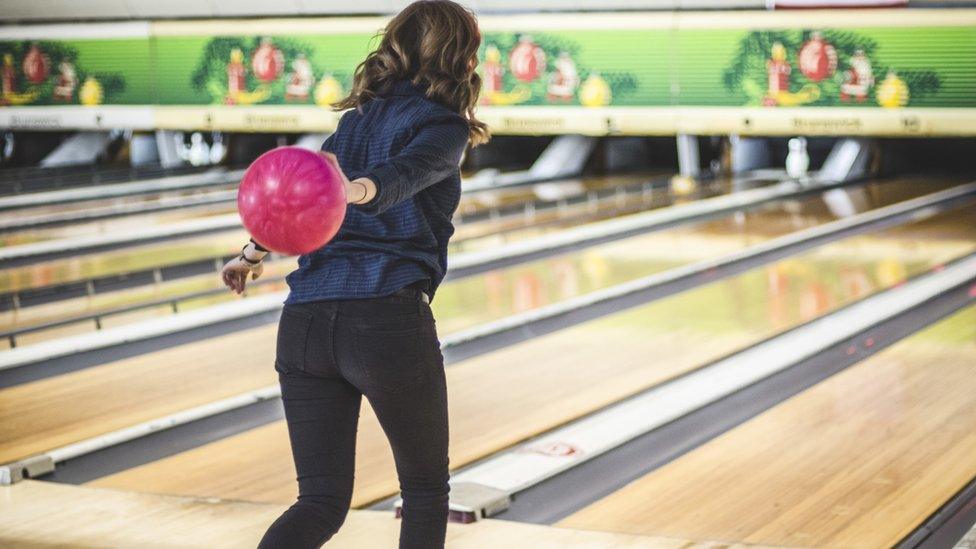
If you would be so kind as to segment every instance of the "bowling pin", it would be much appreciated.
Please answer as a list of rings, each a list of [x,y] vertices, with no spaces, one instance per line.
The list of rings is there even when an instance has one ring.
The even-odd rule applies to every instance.
[[[223,143],[222,134],[215,132],[212,137],[213,143],[210,149],[209,160],[211,164],[218,164],[223,161],[227,151],[226,147]]]
[[[189,152],[189,161],[191,165],[196,166],[206,165],[210,163],[210,148],[204,140],[202,134],[198,132],[196,132],[191,135],[191,144]]]
[[[14,149],[14,137],[13,132],[4,132],[2,136],[0,136],[0,143],[2,143],[2,147],[0,147],[0,161],[5,161],[12,157]]]
[[[174,132],[172,136],[175,150],[179,158],[184,161],[189,161],[189,147],[185,145],[184,138],[185,136],[183,132]]]
[[[786,158],[786,171],[790,178],[797,179],[805,178],[809,167],[809,156],[807,152],[807,140],[803,137],[797,137],[789,140],[788,144],[789,148],[789,152]]]

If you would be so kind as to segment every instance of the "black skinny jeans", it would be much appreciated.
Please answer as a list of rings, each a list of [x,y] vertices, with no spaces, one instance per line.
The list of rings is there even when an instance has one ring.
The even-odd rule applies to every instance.
[[[403,501],[399,548],[443,548],[448,516],[448,424],[445,373],[434,321],[429,305],[412,297],[393,296],[374,299],[327,301],[284,306],[279,327],[276,362],[299,488],[298,500],[269,527],[258,548],[297,549],[318,547],[333,536],[347,516],[353,490],[356,435],[362,395],[368,399],[392,447]]]

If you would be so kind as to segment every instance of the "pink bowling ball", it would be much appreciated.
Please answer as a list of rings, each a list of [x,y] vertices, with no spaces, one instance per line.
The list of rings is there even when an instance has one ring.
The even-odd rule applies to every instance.
[[[319,153],[296,147],[279,147],[261,155],[246,170],[238,191],[238,210],[245,227],[257,242],[275,252],[292,255],[306,254],[320,248],[330,241],[338,231],[344,218],[347,203],[342,178],[334,166]]]

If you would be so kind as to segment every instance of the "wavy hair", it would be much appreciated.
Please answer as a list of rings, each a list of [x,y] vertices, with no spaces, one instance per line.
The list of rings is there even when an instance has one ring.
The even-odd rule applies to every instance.
[[[473,146],[486,142],[490,137],[487,125],[477,119],[474,112],[481,86],[481,79],[475,70],[481,37],[476,18],[469,10],[450,0],[420,0],[409,5],[393,18],[382,31],[380,45],[356,68],[352,89],[349,95],[332,106],[338,110],[357,108],[378,96],[386,95],[397,80],[409,80],[419,85],[427,86],[427,97],[450,108],[469,122],[469,138]]]

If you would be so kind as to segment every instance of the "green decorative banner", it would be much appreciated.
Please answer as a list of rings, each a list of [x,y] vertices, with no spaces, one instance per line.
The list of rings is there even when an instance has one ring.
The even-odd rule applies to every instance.
[[[711,23],[661,25],[662,15],[604,16],[622,22],[618,30],[607,23],[590,28],[563,28],[556,24],[539,24],[537,30],[524,20],[505,31],[505,20],[495,21],[484,34],[479,67],[483,79],[482,104],[487,107],[745,107],[976,108],[976,25],[960,25],[951,9],[940,14],[927,13],[925,20],[947,22],[914,27],[902,23],[876,26],[791,28],[761,22],[776,15],[737,13],[724,28]],[[0,106],[98,105],[203,106],[238,107],[296,105],[327,107],[349,91],[353,72],[376,40],[364,27],[382,27],[383,20],[375,18],[341,33],[343,20],[330,20],[330,30],[314,32],[316,20],[269,22],[269,34],[253,34],[256,25],[245,26],[243,35],[233,35],[236,23],[224,21],[211,37],[208,25],[155,24],[144,37],[0,40]],[[959,9],[962,16],[972,18],[976,12]],[[813,23],[831,20],[822,12]],[[802,23],[804,15],[789,15]]]
[[[150,41],[144,38],[122,39],[0,41],[0,106],[56,105],[95,105],[102,104],[143,105],[152,103]]]
[[[726,106],[841,107],[845,106],[916,107],[976,107],[976,29],[961,27],[883,28],[737,31],[721,30],[686,30],[677,34],[678,100],[681,105]]]
[[[345,35],[220,36],[211,38],[191,36],[155,38],[156,68],[158,75],[158,103],[165,105],[252,105],[315,104],[326,106],[339,99],[348,91],[355,68],[368,52],[370,36],[361,34]]]

